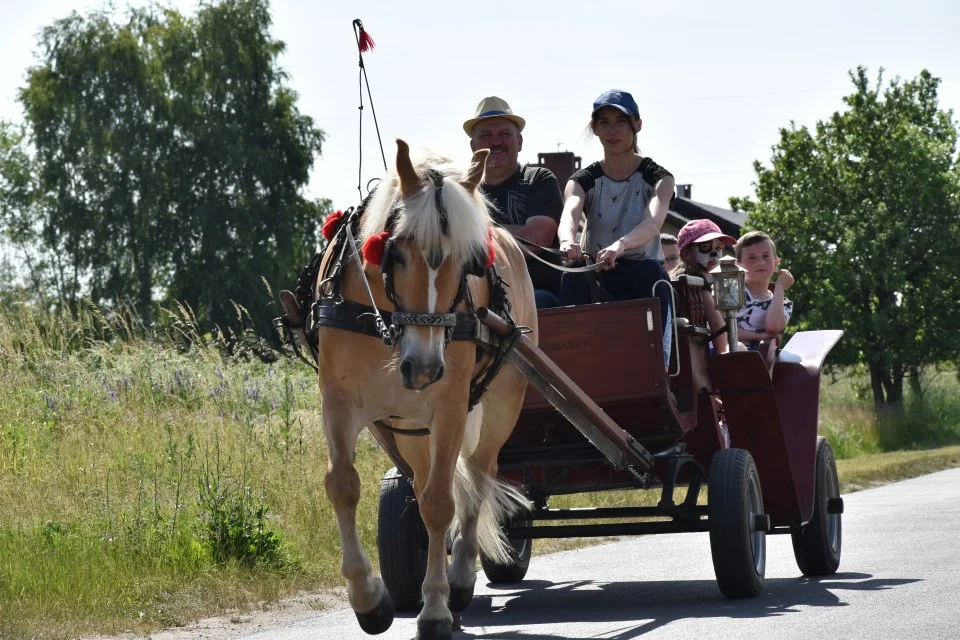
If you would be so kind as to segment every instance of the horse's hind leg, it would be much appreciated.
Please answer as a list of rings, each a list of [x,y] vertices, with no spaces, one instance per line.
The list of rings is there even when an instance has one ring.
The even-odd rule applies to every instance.
[[[342,560],[341,573],[348,582],[348,598],[362,629],[369,634],[380,634],[391,626],[394,616],[394,606],[381,578],[373,574],[371,562],[364,551],[356,524],[356,512],[361,490],[360,477],[354,465],[354,458],[357,440],[364,423],[355,418],[336,394],[324,394],[323,413],[329,458],[328,471],[325,478],[326,492],[335,512],[341,540]]]

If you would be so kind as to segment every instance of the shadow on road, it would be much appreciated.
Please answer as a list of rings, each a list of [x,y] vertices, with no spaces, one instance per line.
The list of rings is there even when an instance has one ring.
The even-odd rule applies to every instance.
[[[463,615],[463,630],[454,636],[463,640],[523,640],[560,638],[554,635],[503,630],[484,633],[471,633],[471,628],[527,627],[542,623],[588,623],[592,621],[607,623],[619,620],[630,623],[620,631],[603,637],[612,640],[628,640],[678,620],[700,618],[759,618],[797,613],[800,607],[845,606],[843,591],[881,591],[916,582],[920,579],[876,579],[865,573],[840,573],[821,578],[767,579],[762,594],[752,599],[728,600],[720,594],[715,581],[664,581],[622,582],[582,581],[562,583],[527,581],[503,589],[503,596],[477,595]],[[504,603],[501,597],[510,597]]]

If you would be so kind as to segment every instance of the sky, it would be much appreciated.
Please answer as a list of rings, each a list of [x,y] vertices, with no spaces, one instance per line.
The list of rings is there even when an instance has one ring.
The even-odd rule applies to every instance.
[[[500,95],[527,121],[520,162],[536,162],[538,152],[574,151],[585,165],[601,157],[600,144],[585,133],[593,100],[610,87],[629,91],[636,97],[644,124],[639,140],[641,151],[672,172],[678,183],[692,184],[692,199],[723,207],[730,196],[753,195],[754,161],[768,162],[781,128],[793,122],[811,127],[843,107],[842,98],[853,90],[847,72],[863,64],[875,79],[882,66],[885,79],[915,77],[924,67],[942,80],[939,105],[960,115],[960,5],[956,0],[767,2],[695,0],[620,3],[550,2],[488,0],[484,3],[308,0],[272,0],[273,37],[287,44],[279,62],[289,75],[288,85],[299,94],[299,111],[312,117],[327,136],[305,194],[330,198],[337,209],[355,205],[366,191],[356,189],[384,172],[369,99],[364,88],[362,138],[360,145],[358,54],[351,22],[359,17],[377,46],[363,57],[388,163],[392,163],[397,136],[414,146],[428,147],[465,162],[470,158],[469,140],[461,128],[483,96]],[[84,0],[34,0],[5,5],[0,31],[4,57],[0,72],[0,119],[22,120],[16,93],[34,59],[38,29],[74,12],[105,5]],[[176,0],[168,4],[192,14],[197,2]],[[362,154],[362,179],[357,177]]]

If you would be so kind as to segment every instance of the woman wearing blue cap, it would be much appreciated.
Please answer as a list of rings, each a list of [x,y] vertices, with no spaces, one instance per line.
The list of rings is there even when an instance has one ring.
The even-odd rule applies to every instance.
[[[602,94],[593,104],[590,129],[600,140],[604,153],[603,159],[575,172],[565,187],[565,200],[558,231],[560,250],[565,252],[568,263],[580,261],[585,253],[593,256],[606,267],[599,273],[599,284],[615,300],[653,297],[654,282],[668,278],[660,264],[662,257],[660,231],[674,192],[673,175],[649,158],[640,154],[637,144],[637,135],[642,125],[637,104],[628,92],[612,89]],[[560,301],[562,305],[582,304],[591,302],[589,275],[565,273],[561,284]],[[660,286],[655,293],[661,300],[661,318],[665,324],[669,300],[668,286]],[[586,220],[582,239],[578,243],[577,234],[583,215]]]

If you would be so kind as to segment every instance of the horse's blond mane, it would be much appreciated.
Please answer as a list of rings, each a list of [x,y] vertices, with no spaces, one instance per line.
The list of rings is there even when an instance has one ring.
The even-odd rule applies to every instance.
[[[490,218],[485,200],[478,190],[472,194],[459,184],[466,174],[466,168],[454,163],[449,159],[427,150],[423,150],[415,156],[411,154],[414,168],[423,185],[423,189],[403,200],[400,196],[400,181],[395,170],[390,172],[377,188],[364,213],[361,228],[361,241],[384,230],[391,212],[399,205],[400,212],[392,235],[410,238],[427,255],[440,253],[450,257],[456,265],[463,265],[485,251]],[[442,201],[447,215],[447,233],[443,235],[435,195],[436,191],[427,174],[431,169],[443,175]]]

